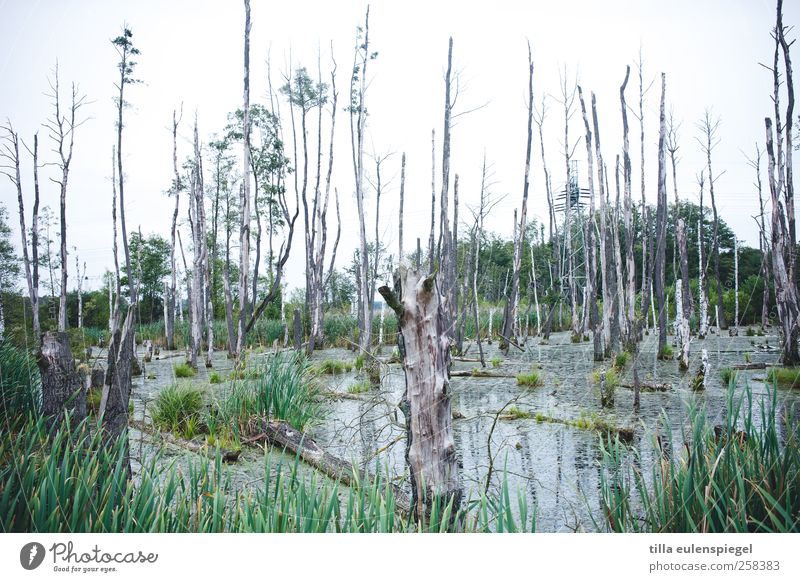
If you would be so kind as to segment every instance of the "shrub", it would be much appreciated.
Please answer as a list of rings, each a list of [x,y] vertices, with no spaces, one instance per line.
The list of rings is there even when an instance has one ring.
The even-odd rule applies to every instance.
[[[189,429],[196,429],[199,425],[200,418],[203,407],[203,392],[199,388],[184,384],[167,386],[160,392],[154,402],[151,415],[154,425],[161,429],[191,438],[195,435],[188,436]]]

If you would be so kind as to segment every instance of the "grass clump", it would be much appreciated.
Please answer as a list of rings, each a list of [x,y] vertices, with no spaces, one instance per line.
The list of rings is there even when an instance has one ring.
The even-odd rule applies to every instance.
[[[357,370],[359,371],[363,370],[365,363],[365,355],[362,353],[357,355],[353,363],[353,367]],[[398,354],[399,356],[399,351]]]
[[[33,357],[26,352],[13,346],[7,342],[0,342],[0,419],[4,428],[18,421],[22,421],[30,415],[38,415],[41,408],[41,383],[39,370]]]
[[[779,384],[777,385],[793,388],[800,388],[800,368],[782,367],[772,367],[767,370],[766,378],[769,382]]]
[[[614,361],[614,369],[618,371],[622,371],[626,366],[630,358],[630,353],[626,351],[622,351],[615,356]]]
[[[351,394],[359,394],[368,392],[371,388],[371,383],[366,380],[360,380],[348,386],[347,392]]]
[[[661,446],[654,439],[653,452],[662,461],[653,464],[652,474],[646,477],[638,467],[638,451],[628,449],[617,441],[604,443],[604,457],[601,474],[601,495],[606,528],[613,531],[682,532],[800,532],[800,436],[792,420],[787,421],[793,428],[784,436],[777,424],[777,389],[761,401],[759,423],[753,420],[753,393],[747,384],[737,397],[733,385],[727,391],[726,417],[721,425],[712,424],[702,407],[689,406],[690,431],[680,454],[663,454]],[[630,500],[636,496],[642,509],[635,509]],[[635,460],[627,463],[626,458],[632,454]],[[673,443],[667,442],[670,452],[674,450]]]
[[[540,375],[537,371],[532,371],[528,373],[521,373],[516,376],[517,385],[522,386],[541,386],[544,384],[543,380]]]
[[[229,390],[213,402],[209,422],[209,427],[228,427],[236,433],[249,432],[251,421],[262,418],[284,420],[300,431],[322,418],[322,405],[317,397],[318,389],[309,372],[307,362],[301,354],[282,352],[267,357],[265,363],[257,367],[255,378],[231,383]]]
[[[504,410],[502,417],[509,420],[530,419],[533,415],[529,412],[521,409],[516,406],[512,406]]]
[[[184,362],[185,363],[180,363],[173,366],[173,371],[176,378],[190,378],[195,376],[196,372],[188,363]]]
[[[620,385],[620,377],[616,368],[612,368],[605,370],[597,370],[592,373],[592,379],[595,384],[600,386],[601,374],[605,373],[605,380],[606,390],[614,390]]]
[[[151,410],[151,415],[154,425],[159,428],[189,439],[194,438],[200,431],[200,420],[204,402],[203,391],[197,387],[185,384],[175,384],[167,387],[158,394]]]
[[[330,374],[334,375],[346,373],[352,371],[354,366],[354,362],[344,360],[326,359],[311,368],[315,374]],[[362,358],[361,365],[363,368],[363,356],[358,356]]]
[[[219,384],[222,382],[222,378],[218,372],[214,371],[209,376],[209,383],[212,384]]]
[[[499,368],[502,362],[502,359],[498,356],[494,356],[490,361],[491,364],[493,368]]]
[[[725,367],[720,370],[720,375],[723,382],[726,386],[736,382],[737,376],[737,371],[729,367]]]
[[[671,345],[665,344],[659,351],[658,355],[658,359],[663,360],[669,360],[673,359],[674,355],[674,351]]]

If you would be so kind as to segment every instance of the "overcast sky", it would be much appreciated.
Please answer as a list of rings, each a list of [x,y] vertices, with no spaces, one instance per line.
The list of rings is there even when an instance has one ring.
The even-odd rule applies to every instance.
[[[642,48],[646,85],[666,72],[667,102],[681,123],[678,177],[679,196],[697,202],[696,175],[705,167],[696,125],[707,106],[720,118],[719,143],[713,155],[720,214],[746,244],[757,246],[756,214],[758,205],[753,172],[743,155],[764,141],[764,117],[772,113],[770,73],[758,64],[771,62],[775,3],[765,0],[581,1],[443,2],[373,1],[370,14],[371,45],[380,54],[369,66],[367,153],[389,156],[381,173],[389,182],[381,202],[380,238],[396,256],[400,153],[407,153],[405,248],[413,248],[417,236],[427,240],[430,210],[431,128],[437,131],[437,191],[440,187],[442,117],[448,36],[454,37],[454,64],[462,86],[455,112],[486,106],[458,119],[452,135],[452,172],[460,174],[461,218],[478,199],[483,153],[493,165],[495,194],[507,196],[488,220],[487,227],[510,236],[513,212],[521,203],[526,136],[527,40],[531,43],[535,65],[534,86],[537,103],[546,95],[545,150],[554,188],[564,185],[563,114],[559,109],[559,71],[578,78],[586,96],[596,92],[604,159],[611,170],[623,136],[618,92],[627,65],[634,65]],[[190,117],[197,112],[202,140],[223,129],[227,113],[242,105],[243,4],[237,1],[114,1],[0,0],[0,118],[9,118],[27,143],[40,130],[40,159],[54,161],[42,122],[51,114],[47,77],[58,59],[62,86],[74,80],[92,103],[84,109],[90,119],[78,129],[68,195],[68,243],[88,265],[89,287],[99,287],[101,274],[111,266],[111,149],[115,136],[113,100],[117,55],[110,42],[126,22],[141,53],[135,76],[144,82],[129,89],[124,141],[128,227],[168,237],[172,203],[165,194],[172,177],[171,111],[183,104],[185,114],[178,146],[181,159],[190,153]],[[268,51],[276,86],[292,63],[315,71],[319,50],[324,76],[329,77],[331,43],[337,61],[340,104],[346,99],[356,27],[363,22],[366,3],[319,1],[275,2],[252,0],[251,102],[266,102]],[[343,223],[338,265],[348,262],[358,241],[346,112],[339,108],[333,182],[341,196]],[[659,85],[657,81],[645,97],[646,197],[655,202]],[[547,211],[540,151],[535,139],[529,215],[546,221]],[[20,246],[15,191],[8,180],[0,175],[0,201],[9,208],[16,245]],[[304,284],[301,232],[287,272],[290,287]],[[639,198],[638,121],[630,115],[634,198]],[[58,186],[42,180],[42,204],[58,208]],[[800,21],[800,2],[786,2],[783,21],[790,25]],[[29,213],[33,187],[30,162],[26,157],[23,178]],[[628,103],[635,107],[639,85],[633,69],[627,92]],[[571,141],[584,134],[579,110],[570,125]],[[576,148],[583,183],[586,176],[584,143]],[[369,193],[367,219],[374,222],[374,197]],[[69,258],[71,288],[74,284],[74,256]]]

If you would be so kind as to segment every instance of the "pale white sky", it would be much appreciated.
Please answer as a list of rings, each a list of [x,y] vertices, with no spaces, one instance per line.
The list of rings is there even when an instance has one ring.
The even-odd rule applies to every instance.
[[[766,0],[642,1],[418,2],[372,1],[370,24],[371,44],[380,56],[370,63],[368,153],[397,152],[386,162],[384,178],[389,180],[381,208],[381,238],[396,256],[400,152],[407,152],[405,247],[411,250],[417,236],[427,240],[430,206],[430,129],[441,136],[448,35],[454,36],[454,63],[463,84],[456,112],[488,103],[484,108],[458,119],[452,138],[452,173],[460,173],[461,218],[478,198],[483,153],[494,166],[495,193],[509,195],[488,220],[490,230],[511,234],[511,214],[521,201],[525,143],[527,64],[526,39],[531,42],[535,64],[534,90],[538,101],[547,93],[546,153],[555,188],[563,184],[563,117],[558,108],[559,70],[566,66],[571,77],[577,73],[588,100],[590,90],[597,94],[604,159],[611,170],[622,143],[619,89],[627,63],[633,65],[642,44],[647,84],[664,71],[667,76],[667,102],[681,121],[678,184],[681,195],[697,202],[696,176],[704,166],[696,125],[708,105],[721,117],[720,143],[714,154],[718,202],[722,216],[747,244],[758,246],[753,216],[758,208],[753,174],[740,150],[752,154],[755,141],[764,141],[764,117],[771,114],[771,76],[758,62],[771,62],[775,3]],[[62,83],[77,82],[93,103],[84,109],[91,119],[78,130],[68,198],[68,245],[87,261],[91,287],[99,286],[100,275],[111,266],[111,147],[114,140],[114,87],[117,55],[109,41],[127,23],[141,52],[135,75],[144,82],[130,89],[124,141],[128,227],[168,235],[172,204],[164,193],[171,183],[171,112],[183,102],[185,112],[179,145],[181,158],[190,153],[190,119],[196,109],[203,139],[224,128],[227,113],[241,105],[243,6],[241,1],[90,1],[0,0],[0,118],[9,118],[27,142],[52,111],[45,93],[48,73],[58,58]],[[365,2],[271,2],[252,0],[251,102],[266,102],[266,55],[271,46],[273,83],[278,85],[290,59],[315,71],[318,49],[321,45],[323,74],[328,77],[331,41],[339,64],[340,106],[346,100],[356,25],[363,23]],[[348,262],[358,241],[347,115],[339,108],[333,184],[339,189],[344,223],[338,265]],[[645,108],[647,198],[655,201],[659,82],[648,93]],[[540,153],[535,139],[529,215],[546,221],[547,213]],[[0,178],[0,200],[9,207],[15,242],[19,246],[16,194],[5,176]],[[302,233],[298,233],[288,272],[290,286],[303,285]],[[639,198],[638,121],[630,115],[634,197]],[[43,179],[42,203],[57,209],[58,187]],[[786,2],[784,22],[800,23],[800,3]],[[46,130],[40,129],[40,158],[52,162]],[[570,125],[571,139],[584,135],[579,110]],[[30,212],[32,178],[28,159],[23,177]],[[633,73],[627,92],[628,104],[635,106],[638,81]],[[585,145],[575,150],[585,182]],[[437,144],[437,193],[441,161],[440,140]],[[74,257],[70,257],[70,280],[74,283]],[[369,201],[368,220],[374,221],[374,209]]]

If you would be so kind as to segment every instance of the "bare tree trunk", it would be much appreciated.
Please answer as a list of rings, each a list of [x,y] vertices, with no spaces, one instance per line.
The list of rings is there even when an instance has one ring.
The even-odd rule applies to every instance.
[[[431,129],[431,225],[429,239],[429,271],[433,272],[435,268],[435,227],[436,190],[435,189],[435,129]]]
[[[75,367],[66,332],[58,332],[46,332],[42,337],[42,342],[37,361],[41,376],[42,396],[42,412],[51,427],[58,427],[67,413],[72,423],[77,424],[86,417],[86,394],[81,377]]]
[[[520,274],[527,217],[527,208],[530,180],[530,172],[533,131],[532,125],[533,121],[534,98],[533,91],[533,81],[534,65],[530,45],[528,43],[528,98],[526,151],[522,203],[518,227],[514,244],[514,259],[510,292],[508,296],[504,313],[502,335],[516,342],[519,330],[516,324]],[[500,345],[504,352],[508,350],[508,341],[503,340]]]
[[[688,257],[685,221],[680,217],[677,222],[676,234],[677,242],[680,258],[680,279],[682,283],[682,292],[680,305],[676,300],[676,312],[679,306],[683,312],[683,316],[687,321],[691,318],[693,307],[690,302],[691,300],[686,298],[686,290],[688,286],[688,279],[689,275],[688,264]]]
[[[782,15],[783,0],[777,0],[776,32],[776,41],[781,47],[784,58],[785,78],[785,84],[787,95],[787,104],[784,130],[786,150],[784,164],[785,179],[784,188],[784,194],[786,214],[788,221],[788,274],[790,281],[796,282],[795,274],[797,258],[796,248],[797,243],[793,180],[793,127],[795,98],[794,94],[793,75],[790,53],[790,48],[794,41],[787,41],[786,36],[787,28],[783,26]],[[777,47],[776,56],[775,68],[777,71]],[[778,108],[778,102],[776,98],[774,107]],[[776,124],[781,123],[777,119]]]
[[[646,203],[645,156],[644,112],[643,110],[644,96],[647,90],[644,88],[643,61],[640,47],[639,60],[637,64],[639,83],[639,102],[640,144],[641,164],[640,168],[641,188],[642,253],[642,278],[641,297],[643,326],[647,327],[648,310],[650,306],[650,296],[652,289],[652,266],[649,261],[653,258],[652,239],[649,235],[649,227],[648,208]],[[641,328],[637,335],[641,338]]]
[[[703,121],[701,121],[700,126],[705,141],[701,143],[702,148],[707,160],[709,191],[712,206],[713,220],[712,250],[714,261],[714,275],[716,280],[717,300],[718,326],[720,330],[727,327],[725,319],[722,287],[720,278],[719,257],[719,221],[714,190],[714,176],[712,168],[711,155],[714,148],[719,141],[716,135],[720,120],[713,120],[711,110],[706,108]]]
[[[634,250],[634,236],[635,238],[632,207],[632,169],[629,151],[629,133],[626,102],[625,97],[625,89],[629,79],[630,67],[627,66],[624,80],[620,88],[620,98],[623,126],[623,193],[626,260],[626,274],[627,278],[626,291],[626,342],[629,349],[633,349],[636,343],[637,332],[636,327],[635,305],[636,299],[636,280]]]
[[[665,96],[666,87],[665,74],[661,73],[661,92],[659,124],[658,157],[658,197],[656,223],[656,244],[655,267],[654,289],[658,312],[658,353],[660,357],[666,356],[667,340],[667,309],[665,301],[666,292],[665,288],[666,252],[667,209],[666,162],[666,129]]]
[[[585,241],[586,260],[587,268],[585,304],[588,324],[593,330],[594,361],[600,361],[604,359],[605,349],[603,338],[603,322],[597,312],[596,289],[596,263],[594,237],[597,230],[595,207],[595,200],[594,177],[592,143],[592,136],[582,92],[582,88],[578,85],[578,92],[586,133],[585,140],[587,152],[588,178],[590,200],[589,211],[584,237]]]
[[[798,306],[797,287],[789,278],[785,260],[787,229],[780,205],[778,183],[776,179],[776,160],[773,142],[772,122],[771,118],[765,118],[766,132],[766,147],[768,159],[768,178],[770,189],[772,212],[772,222],[771,226],[772,234],[772,260],[773,274],[778,312],[778,318],[781,328],[782,355],[781,360],[784,365],[791,366],[800,364],[800,352],[798,342],[800,335],[800,310]],[[783,169],[779,164],[778,171],[779,176]]]
[[[34,161],[35,199],[32,218],[31,247],[29,255],[28,236],[26,226],[23,191],[20,168],[19,137],[9,122],[3,129],[6,133],[5,139],[8,143],[0,156],[8,162],[2,166],[2,172],[9,178],[16,188],[17,195],[24,270],[32,312],[32,327],[36,344],[41,341],[41,329],[39,317],[38,277],[38,210],[39,200],[38,177],[38,134],[34,136],[34,144],[33,155]]]
[[[363,160],[366,118],[365,97],[367,85],[367,66],[371,56],[369,49],[369,6],[367,6],[362,40],[360,31],[357,33],[354,60],[353,74],[351,78],[351,101],[350,113],[351,139],[357,208],[359,216],[360,256],[359,274],[360,280],[361,305],[359,339],[359,347],[362,352],[368,352],[371,345],[372,305],[369,301],[369,258],[367,250],[366,221],[364,203],[364,173]]]
[[[755,219],[759,227],[759,248],[761,255],[760,275],[763,286],[761,316],[761,327],[763,331],[769,323],[769,275],[768,260],[769,246],[767,240],[765,218],[765,213],[760,170],[762,153],[759,146],[758,142],[756,142],[756,157],[752,159],[748,157],[748,164],[756,171],[756,180],[754,183],[757,189],[759,200],[759,214]]]
[[[683,282],[681,278],[676,281],[675,293],[676,311],[675,331],[679,356],[679,365],[681,370],[687,370],[689,366],[689,359],[690,339],[689,324],[685,310],[682,306],[683,302],[682,294],[683,286]],[[685,237],[683,241],[685,245]]]
[[[406,156],[405,152],[403,152],[401,162],[401,174],[399,208],[399,245],[398,264],[402,264],[404,260],[403,237],[404,202],[405,178]]]
[[[250,119],[250,36],[251,25],[250,14],[250,0],[244,0],[245,14],[244,46],[243,135],[243,184],[241,196],[240,248],[239,272],[239,309],[238,330],[236,354],[240,358],[246,345],[247,321],[249,303],[248,298],[250,260],[249,256],[251,215],[250,210],[251,195],[250,172],[251,168],[250,151],[251,146],[250,139],[251,126]]]
[[[452,430],[452,415],[449,392],[450,353],[448,331],[445,324],[443,298],[432,274],[424,278],[418,270],[401,267],[395,277],[395,292],[383,285],[379,291],[397,315],[399,331],[399,341],[406,381],[406,389],[400,406],[406,416],[407,444],[406,456],[411,475],[412,503],[416,520],[424,522],[429,517],[434,503],[444,508],[452,504],[453,516],[458,513],[463,493],[459,477],[458,464]]]
[[[166,311],[165,326],[167,349],[171,350],[175,349],[174,333],[175,323],[175,301],[177,290],[176,239],[177,221],[179,209],[180,193],[182,186],[178,169],[177,158],[177,129],[182,117],[182,106],[181,109],[181,116],[176,118],[176,111],[173,109],[173,163],[174,181],[173,190],[175,197],[175,206],[172,217],[171,230],[170,260],[171,272],[169,291],[166,295],[167,299],[168,307]]]
[[[620,239],[620,196],[619,155],[617,155],[615,166],[615,185],[616,195],[615,206],[613,210],[613,220],[610,228],[613,239],[613,249],[615,269],[616,305],[614,324],[614,328],[612,328],[612,338],[616,337],[616,344],[618,347],[621,342],[627,341],[628,335],[626,312],[626,289],[623,276],[623,266]]]
[[[596,109],[596,100],[594,92],[591,93],[592,114],[595,148],[598,169],[600,230],[599,231],[601,275],[603,304],[602,311],[603,349],[605,356],[610,356],[611,351],[617,348],[611,344],[611,330],[613,306],[615,299],[613,292],[613,282],[614,276],[611,270],[612,259],[609,252],[608,239],[606,199],[607,193],[605,186],[606,182],[605,169],[601,151],[599,128]],[[596,219],[593,220],[596,228]]]
[[[700,218],[698,221],[698,282],[699,304],[699,310],[698,335],[699,339],[704,339],[708,332],[708,298],[705,281],[706,277],[706,271],[704,262],[703,213],[703,201],[704,179],[702,171],[699,177],[700,199]]]
[[[739,255],[738,240],[736,236],[734,236],[734,300],[735,303],[733,327],[730,331],[730,335],[734,336],[738,335],[739,317]]]

